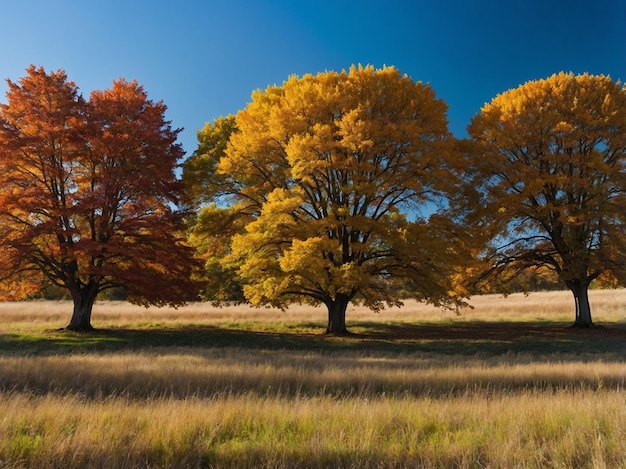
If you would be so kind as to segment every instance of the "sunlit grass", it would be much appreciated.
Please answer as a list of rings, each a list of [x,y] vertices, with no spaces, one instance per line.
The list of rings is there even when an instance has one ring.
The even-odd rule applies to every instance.
[[[260,398],[256,396],[230,396],[213,399],[164,399],[137,401],[126,399],[105,399],[96,403],[72,396],[3,394],[0,424],[0,459],[31,467],[314,467],[465,467],[622,467],[626,462],[626,400],[621,392],[540,393],[529,391],[513,395],[455,397],[446,399],[382,397],[374,400],[364,396],[341,399],[326,397],[312,399]]]
[[[595,322],[606,327],[590,331],[570,330],[574,304],[568,292],[476,297],[459,315],[413,302],[378,314],[354,307],[348,313],[348,324],[356,335],[339,338],[322,335],[326,317],[324,309],[296,306],[285,312],[236,306],[217,309],[203,303],[177,309],[146,309],[122,303],[97,303],[93,320],[98,332],[81,334],[60,330],[69,320],[71,305],[65,302],[10,303],[0,304],[0,467],[80,468],[91,467],[195,467],[352,468],[605,467],[626,466],[626,346],[624,320],[626,290],[590,292]]]
[[[566,291],[532,293],[528,295],[514,294],[504,297],[500,295],[483,295],[469,299],[470,308],[463,308],[458,313],[409,300],[400,308],[390,308],[376,314],[364,307],[350,306],[347,313],[348,325],[355,322],[382,321],[432,322],[503,321],[526,322],[541,321],[574,322],[574,306],[572,294]],[[228,324],[251,328],[250,323],[267,323],[279,327],[298,324],[300,331],[303,322],[312,329],[325,326],[327,314],[323,306],[293,305],[285,311],[269,308],[257,308],[244,305],[228,305],[216,308],[207,303],[195,303],[179,308],[146,308],[122,302],[97,302],[94,308],[93,322],[96,327],[124,327],[130,325],[149,325],[156,326],[181,323],[188,324]],[[39,302],[7,302],[0,304],[0,324],[6,327],[12,323],[44,325],[48,327],[63,327],[68,323],[72,308],[71,303],[66,301],[43,301]],[[590,290],[590,299],[594,320],[599,323],[625,322],[626,290]]]
[[[457,356],[452,358],[420,354],[368,354],[364,352],[346,352],[334,357],[322,351],[258,351],[241,348],[206,349],[173,349],[165,348],[134,353],[113,353],[0,357],[0,375],[2,379],[0,391],[63,395],[74,394],[92,399],[104,396],[138,399],[175,397],[181,399],[192,397],[211,398],[228,395],[253,395],[261,397],[358,397],[376,399],[383,395],[389,397],[444,397],[464,395],[510,394],[531,389],[537,391],[576,391],[621,390],[626,389],[626,364],[622,362],[583,361],[568,357],[563,360],[545,358],[543,363],[528,355],[506,355],[481,359]]]

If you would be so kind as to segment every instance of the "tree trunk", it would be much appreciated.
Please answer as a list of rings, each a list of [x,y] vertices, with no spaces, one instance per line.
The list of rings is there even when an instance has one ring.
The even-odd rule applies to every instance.
[[[98,292],[97,284],[91,283],[75,292],[71,292],[74,305],[72,318],[66,329],[73,331],[89,331],[93,330],[91,323],[91,317],[93,305],[97,296]]]
[[[349,333],[346,327],[346,319],[345,321],[347,307],[350,301],[346,295],[339,295],[333,300],[329,300],[326,304],[328,311],[328,325],[326,330],[326,334],[341,335],[345,335]]]
[[[575,321],[573,325],[574,327],[585,328],[589,328],[594,326],[592,319],[588,295],[588,284],[584,282],[576,281],[568,285],[574,296],[576,311]]]

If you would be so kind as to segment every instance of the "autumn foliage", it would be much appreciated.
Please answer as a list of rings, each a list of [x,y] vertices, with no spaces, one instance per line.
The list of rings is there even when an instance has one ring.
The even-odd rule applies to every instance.
[[[587,292],[592,281],[609,277],[621,284],[626,285],[626,146],[626,90],[608,77],[559,73],[543,80],[532,81],[495,97],[473,120],[469,128],[473,145],[468,166],[475,170],[475,178],[468,181],[475,191],[475,206],[482,215],[486,232],[491,235],[491,247],[486,254],[492,274],[509,274],[529,268],[547,268],[556,273],[574,295],[576,307],[576,325],[586,327],[593,325]]]
[[[436,202],[454,185],[455,144],[447,129],[446,106],[428,85],[417,83],[394,68],[352,67],[349,71],[292,77],[283,84],[252,93],[252,102],[235,116],[218,120],[200,132],[200,149],[185,164],[184,179],[189,182],[188,190],[199,203],[209,196],[222,203],[203,208],[191,233],[193,242],[206,252],[211,265],[239,280],[247,301],[281,307],[292,302],[325,303],[329,311],[328,333],[346,333],[345,314],[348,303],[362,304],[377,310],[386,305],[400,304],[399,290],[409,290],[414,297],[438,304],[455,304],[462,295],[453,283],[464,247],[450,220],[440,211],[429,217],[419,217],[419,209],[437,210]]]
[[[9,82],[8,103],[0,106],[0,298],[22,298],[51,283],[68,291],[75,303],[70,329],[89,329],[92,304],[100,291],[121,287],[139,304],[179,304],[194,297],[203,283],[202,297],[216,301],[235,300],[283,308],[294,301],[327,305],[329,333],[347,333],[345,316],[348,304],[360,304],[377,311],[409,296],[441,306],[457,307],[481,283],[500,291],[507,280],[516,278],[519,285],[536,284],[527,275],[557,278],[574,293],[577,326],[593,326],[587,291],[593,282],[614,286],[626,284],[626,89],[608,77],[560,73],[504,92],[482,108],[468,127],[470,138],[460,143],[447,131],[446,106],[429,85],[414,81],[394,68],[352,67],[347,71],[290,77],[283,85],[255,91],[245,109],[207,124],[198,134],[199,148],[183,165],[182,182],[174,174],[184,155],[175,131],[164,118],[165,104],[151,101],[140,84],[121,79],[84,99],[63,71],[49,73],[33,66],[19,82]]]
[[[0,105],[0,274],[8,284],[10,279],[27,279],[42,286],[51,283],[67,290],[74,301],[74,312],[69,328],[79,330],[90,329],[91,306],[99,292],[112,288],[124,287],[132,301],[145,304],[180,304],[192,297],[195,286],[189,279],[194,265],[191,249],[184,245],[182,237],[184,212],[176,209],[182,187],[173,173],[184,153],[176,141],[178,132],[164,119],[165,105],[149,100],[145,91],[137,82],[118,80],[107,90],[93,92],[87,101],[62,70],[49,73],[32,65],[17,83],[8,80],[7,104]]]

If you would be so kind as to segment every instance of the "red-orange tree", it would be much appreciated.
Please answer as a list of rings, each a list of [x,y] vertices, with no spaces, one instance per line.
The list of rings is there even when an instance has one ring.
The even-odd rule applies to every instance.
[[[63,70],[49,73],[32,65],[17,83],[8,80],[7,103],[0,106],[0,276],[8,281],[18,278],[40,279],[66,289],[73,299],[74,309],[68,328],[72,330],[91,330],[91,310],[98,293],[111,288],[124,287],[132,301],[142,304],[181,304],[195,293],[195,285],[189,280],[194,264],[192,250],[183,243],[181,237],[184,212],[176,209],[181,185],[174,172],[184,153],[177,141],[177,133],[164,118],[165,104],[149,100],[142,86],[122,79],[115,81],[110,89],[93,92],[88,100],[83,99],[74,83],[69,81]]]
[[[626,110],[626,90],[608,77],[559,73],[544,80],[533,81],[497,96],[473,120],[468,130],[475,145],[471,164],[477,171],[474,187],[478,195],[482,190],[483,199],[474,203],[474,208],[483,207],[488,219],[486,230],[495,234],[488,256],[493,272],[518,272],[529,267],[547,267],[556,273],[573,294],[576,307],[575,325],[586,328],[593,325],[587,291],[591,282],[603,275],[611,275],[622,285],[626,284]]]

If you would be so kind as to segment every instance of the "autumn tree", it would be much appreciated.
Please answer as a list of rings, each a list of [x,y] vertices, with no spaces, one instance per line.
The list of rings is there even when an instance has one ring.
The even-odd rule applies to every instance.
[[[559,73],[547,79],[529,82],[494,98],[473,120],[469,128],[474,147],[470,154],[476,177],[473,182],[482,199],[474,205],[483,208],[489,219],[488,228],[493,236],[490,249],[487,253],[491,273],[514,272],[529,268],[551,268],[573,294],[575,301],[575,326],[586,327],[593,325],[588,296],[589,285],[595,279],[609,273],[624,285],[626,281],[626,107],[626,90],[608,77]]]
[[[164,117],[166,106],[149,100],[142,86],[134,81],[116,80],[110,89],[93,92],[87,102],[62,70],[49,73],[32,65],[17,83],[8,80],[7,104],[0,105],[0,275],[7,283],[11,279],[36,279],[42,287],[50,283],[67,290],[73,299],[74,309],[68,328],[72,330],[91,330],[91,310],[97,295],[104,290],[123,287],[132,301],[142,304],[181,304],[192,295],[196,286],[188,280],[195,263],[192,259],[193,250],[183,243],[183,211],[176,209],[182,185],[173,173],[183,155],[182,147],[176,143],[178,130],[173,130]]]
[[[200,293],[201,298],[218,304],[223,301],[245,301],[236,268],[226,266],[221,262],[230,251],[230,239],[234,234],[243,232],[245,225],[252,219],[244,213],[218,205],[222,196],[232,192],[227,176],[217,174],[217,165],[225,153],[230,137],[236,129],[235,115],[215,119],[212,123],[208,123],[198,133],[199,144],[193,155],[187,159],[184,165],[183,180],[186,188],[183,200],[190,207],[196,210],[202,206],[201,212],[196,216],[189,219],[188,237],[190,244],[194,246],[200,259],[204,261],[203,289]]]
[[[447,127],[446,106],[428,85],[417,83],[393,68],[352,67],[349,71],[290,77],[284,84],[253,92],[251,103],[234,117],[217,120],[200,133],[200,149],[185,164],[183,179],[191,182],[191,193],[208,195],[217,203],[203,208],[192,231],[196,246],[209,236],[213,247],[220,245],[218,258],[223,271],[235,272],[250,303],[282,307],[292,302],[324,303],[328,310],[327,333],[342,334],[346,332],[346,309],[351,302],[378,310],[387,305],[400,305],[399,290],[409,285],[414,297],[437,304],[453,304],[460,298],[453,285],[461,243],[451,241],[457,234],[449,218],[437,212],[427,219],[418,215],[425,206],[432,212],[454,174],[446,167],[455,152]],[[226,135],[229,145],[218,144]]]

